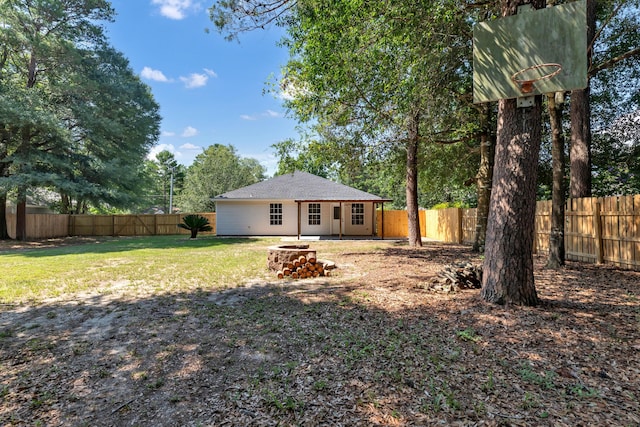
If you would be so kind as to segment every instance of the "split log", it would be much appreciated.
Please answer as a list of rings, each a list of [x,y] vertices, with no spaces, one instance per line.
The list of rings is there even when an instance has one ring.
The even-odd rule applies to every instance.
[[[313,256],[299,256],[292,260],[282,262],[276,274],[279,279],[283,279],[288,277],[292,279],[300,279],[316,277],[329,276],[332,269],[336,268],[335,262],[318,260],[313,253]]]
[[[482,265],[474,265],[469,262],[459,262],[457,263],[448,265],[439,273],[437,277],[433,279],[430,289],[435,291],[449,293],[455,292],[466,289],[480,289],[482,284]]]

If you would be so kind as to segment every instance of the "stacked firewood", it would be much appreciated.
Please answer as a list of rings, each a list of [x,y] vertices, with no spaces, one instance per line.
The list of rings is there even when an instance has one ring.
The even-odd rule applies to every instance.
[[[306,256],[302,255],[295,259],[287,262],[283,264],[281,269],[277,271],[277,275],[278,279],[283,279],[287,277],[294,279],[300,279],[323,276],[330,276],[332,270],[335,266],[334,262],[318,260],[316,258],[312,257],[307,258]]]
[[[436,291],[449,293],[465,289],[480,289],[482,284],[482,266],[473,264],[469,262],[460,262],[448,265],[434,278],[430,288]]]

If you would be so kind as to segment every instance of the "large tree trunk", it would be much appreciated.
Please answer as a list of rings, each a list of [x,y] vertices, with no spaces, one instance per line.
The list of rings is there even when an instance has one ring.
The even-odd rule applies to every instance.
[[[60,213],[63,214],[70,214],[71,212],[70,200],[69,196],[65,193],[60,192],[60,201],[61,199],[60,208]]]
[[[0,240],[6,240],[10,238],[8,233],[7,222],[6,203],[7,205],[7,194],[5,188],[0,194]],[[3,129],[0,133],[0,179],[8,175],[7,167],[8,167],[4,160],[7,156],[7,146],[9,137],[9,133]],[[0,124],[0,128],[4,127]]]
[[[478,252],[483,252],[485,244],[491,189],[495,151],[495,139],[490,130],[491,107],[487,102],[483,106],[482,131],[480,147],[481,160],[478,172],[476,176],[478,200],[476,215],[476,228],[473,247],[473,251]]]
[[[556,94],[550,94],[547,96],[552,138],[552,163],[553,173],[552,196],[551,229],[549,240],[549,255],[547,263],[547,267],[552,268],[558,268],[565,264],[564,235],[565,191],[564,178],[565,156],[565,143],[562,128],[563,104],[563,99],[558,99],[556,103]],[[559,92],[560,98],[563,94]]]
[[[406,162],[406,197],[408,221],[408,236],[409,246],[414,247],[418,247],[422,246],[422,240],[420,231],[418,197],[418,165],[419,129],[419,124],[420,118],[419,113],[415,113],[408,119],[408,140],[406,144],[407,155]]]
[[[575,90],[571,92],[571,106],[570,110],[571,128],[570,171],[570,195],[572,198],[591,197],[591,155],[590,148],[591,144],[589,88],[582,90]]]
[[[0,197],[0,240],[7,240],[10,238],[8,233],[6,208],[7,200],[6,194],[2,194]]]
[[[572,198],[591,197],[591,151],[590,102],[590,90],[588,85],[586,89],[580,90],[572,90],[571,95],[570,114],[571,126],[570,171],[570,195]],[[593,46],[593,40],[595,36],[596,15],[595,12],[595,0],[587,0],[587,40],[589,47]],[[590,48],[587,52],[589,65],[591,62],[592,52]]]
[[[16,240],[21,241],[27,241],[26,222],[26,190],[19,188],[18,191],[18,195],[16,203],[16,233],[15,231]]]
[[[532,254],[535,224],[537,166],[541,135],[541,96],[536,96],[534,106],[527,108],[517,108],[515,99],[499,100],[498,112],[497,140],[492,190],[490,204],[483,270],[482,297],[487,301],[500,304],[537,305],[538,299],[534,283]]]

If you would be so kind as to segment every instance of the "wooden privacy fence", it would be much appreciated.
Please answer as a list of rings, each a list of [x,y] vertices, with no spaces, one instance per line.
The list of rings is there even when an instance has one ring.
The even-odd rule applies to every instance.
[[[640,195],[599,198],[568,199],[565,212],[565,251],[567,260],[595,263],[606,263],[629,269],[640,270]],[[445,242],[470,245],[474,243],[476,227],[476,209],[450,208],[439,210],[420,211],[421,233],[422,237]],[[534,246],[534,253],[547,253],[549,249],[549,239],[551,228],[551,201],[538,201],[536,208]],[[406,211],[384,211],[384,238],[393,238],[406,237],[408,229]],[[381,214],[377,216],[378,230],[382,230]]]
[[[69,235],[74,236],[138,236],[161,235],[190,234],[188,230],[183,229],[178,226],[186,215],[190,214],[172,214],[156,215],[152,214],[136,215],[71,215],[69,223]],[[197,213],[208,219],[213,230],[209,232],[201,232],[198,234],[209,235],[215,234],[216,217],[216,213]]]
[[[567,259],[586,262],[607,263],[629,269],[640,270],[640,195],[601,198],[570,199],[567,204],[565,231],[565,244]]]
[[[455,208],[437,210],[420,210],[419,215],[421,236],[447,242],[459,242],[461,231],[460,227],[461,209]],[[384,211],[384,238],[406,238],[408,234],[408,223],[407,212],[403,210]],[[377,215],[377,230],[382,230],[382,215]]]
[[[64,237],[69,236],[69,215],[61,214],[26,214],[26,234],[29,239],[40,239],[60,237]],[[9,236],[14,240],[16,236],[16,214],[7,214],[7,227]]]
[[[188,213],[183,214],[177,214],[155,215],[151,214],[139,215],[75,215],[53,214],[27,214],[27,235],[29,239],[38,239],[71,236],[139,236],[189,234],[190,232],[177,226]],[[216,227],[216,213],[198,213],[208,219],[213,229],[211,232],[199,232],[204,235],[214,235]],[[15,214],[7,216],[7,225],[10,237],[15,239]]]

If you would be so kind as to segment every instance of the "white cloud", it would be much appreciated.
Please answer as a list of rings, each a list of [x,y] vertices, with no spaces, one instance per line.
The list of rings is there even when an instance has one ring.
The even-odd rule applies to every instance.
[[[185,18],[190,11],[196,11],[200,9],[200,3],[189,0],[152,0],[151,3],[160,7],[160,14],[165,17],[176,20],[181,20]]]
[[[210,69],[204,68],[205,73],[209,76],[213,78],[217,78],[218,76],[216,72]]]
[[[185,150],[202,150],[202,147],[189,143],[187,143],[182,145],[178,148]]]
[[[281,117],[281,114],[275,111],[271,110],[267,110],[263,115],[272,118],[276,118]]]
[[[181,137],[186,138],[193,137],[197,135],[199,133],[197,129],[193,127],[189,126],[187,126],[183,131],[181,135]]]
[[[175,147],[171,144],[159,144],[153,147],[152,147],[147,157],[148,160],[155,160],[158,153],[165,150],[175,154]]]
[[[244,114],[239,117],[244,120],[253,121],[257,120],[262,117],[271,118],[277,118],[282,117],[282,114],[272,110],[266,110],[266,111],[258,115],[252,115]]]
[[[205,86],[207,82],[209,77],[205,74],[192,73],[187,77],[180,77],[180,80],[184,83],[186,88],[190,89]]]
[[[161,136],[168,137],[172,137],[176,135],[176,133],[175,132],[167,131],[162,131]]]
[[[147,67],[145,66],[142,71],[141,73],[141,77],[150,80],[161,82],[167,82],[171,81],[162,73],[162,71],[151,69],[153,68]]]

